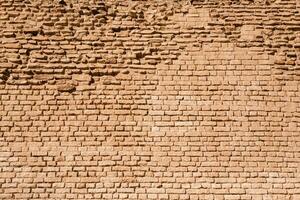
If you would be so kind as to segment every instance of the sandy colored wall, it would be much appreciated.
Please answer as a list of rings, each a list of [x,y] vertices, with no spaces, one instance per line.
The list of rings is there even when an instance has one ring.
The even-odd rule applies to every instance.
[[[0,0],[0,199],[142,199],[195,200],[300,200],[300,0],[239,0],[149,1],[19,0]]]

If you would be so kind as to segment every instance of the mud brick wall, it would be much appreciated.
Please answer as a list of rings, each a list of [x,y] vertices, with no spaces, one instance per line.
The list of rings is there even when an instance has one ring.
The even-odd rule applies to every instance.
[[[48,200],[123,199],[210,200],[300,200],[300,0],[159,0],[137,1],[111,0],[0,0],[0,199]]]

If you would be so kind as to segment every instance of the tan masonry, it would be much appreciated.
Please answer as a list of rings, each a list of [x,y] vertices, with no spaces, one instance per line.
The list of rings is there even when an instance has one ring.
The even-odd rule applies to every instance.
[[[49,200],[120,199],[211,200],[300,200],[300,13],[299,0],[153,0],[137,1],[105,0],[101,1],[73,0],[0,0],[0,199]]]

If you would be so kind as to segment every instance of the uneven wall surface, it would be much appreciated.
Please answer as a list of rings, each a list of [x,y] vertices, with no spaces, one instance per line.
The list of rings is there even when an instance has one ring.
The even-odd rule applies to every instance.
[[[300,200],[300,0],[207,0],[181,1],[155,0],[149,1],[25,0],[0,0],[0,199],[164,199],[213,200]]]

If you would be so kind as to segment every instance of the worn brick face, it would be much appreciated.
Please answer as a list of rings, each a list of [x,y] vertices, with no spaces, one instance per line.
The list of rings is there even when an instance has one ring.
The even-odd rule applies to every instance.
[[[179,199],[202,200],[300,200],[300,59],[300,0],[199,0],[185,1],[157,0],[135,1],[105,0],[101,1],[41,0],[0,0],[0,199],[161,199],[172,200]]]

